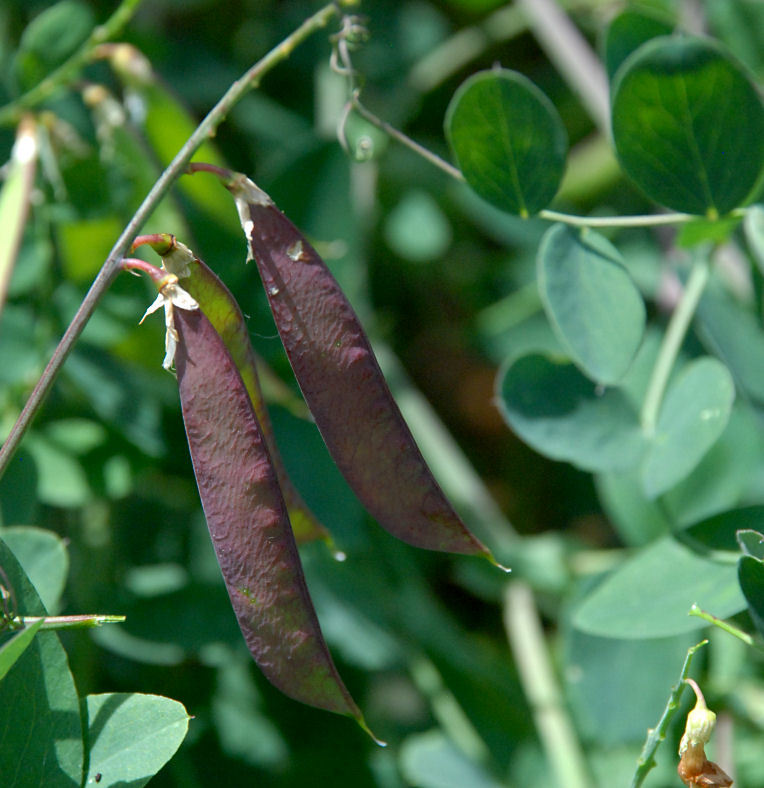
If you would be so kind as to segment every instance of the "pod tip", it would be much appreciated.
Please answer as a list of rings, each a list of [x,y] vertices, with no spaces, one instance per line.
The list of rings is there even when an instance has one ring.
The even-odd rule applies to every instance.
[[[376,737],[366,723],[362,715],[356,717],[357,722],[363,731],[365,731],[374,742],[374,743],[383,748],[388,746],[387,742]]]
[[[511,573],[512,569],[498,562],[490,551],[485,551],[484,555],[492,565],[506,573]]]

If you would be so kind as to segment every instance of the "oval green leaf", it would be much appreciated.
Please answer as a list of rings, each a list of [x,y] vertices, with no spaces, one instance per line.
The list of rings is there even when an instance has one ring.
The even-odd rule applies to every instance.
[[[643,45],[623,63],[616,76],[612,93],[612,124],[615,146],[623,168],[651,199],[675,210],[713,217],[725,214],[745,201],[755,185],[764,165],[764,107],[756,89],[743,70],[720,45],[710,40],[687,36],[656,38]]]
[[[655,497],[670,489],[689,474],[694,469],[720,436],[729,420],[735,393],[734,384],[727,368],[719,360],[704,356],[689,363],[668,390],[660,412],[655,432],[650,438],[650,444],[643,468],[643,481],[645,492],[649,497]]]
[[[736,539],[742,551],[746,554],[760,561],[764,560],[764,536],[761,532],[750,529],[739,530],[736,535]]]
[[[89,768],[85,785],[97,785],[105,788],[128,785],[132,788],[141,788],[169,761],[185,738],[190,717],[181,703],[161,696],[132,693],[108,693],[87,696],[83,704],[84,708],[89,755]]]
[[[620,254],[603,236],[590,230],[581,231],[558,223],[546,233],[539,248],[537,267],[539,290],[546,313],[563,346],[585,374],[599,383],[610,384],[620,380],[628,369],[642,340],[645,323],[645,307],[640,293],[622,262]]]
[[[667,19],[646,12],[633,10],[626,10],[614,18],[607,29],[604,41],[604,57],[608,78],[612,81],[618,69],[627,57],[641,45],[653,38],[668,35],[672,32],[673,26]]]
[[[566,132],[557,111],[543,92],[521,74],[509,70],[495,69],[474,74],[457,89],[446,112],[445,131],[455,158],[467,182],[475,192],[490,203],[510,213],[526,217],[536,213],[547,206],[555,196],[563,176],[568,145]]]
[[[732,297],[725,289],[712,283],[704,293],[697,310],[696,325],[701,339],[708,350],[721,360],[726,365],[740,389],[757,405],[764,405],[764,335],[759,318],[753,309]]]
[[[30,526],[15,526],[0,530],[0,535],[6,544],[12,551],[37,591],[48,613],[55,613],[59,606],[69,569],[69,558],[66,545],[58,535],[51,531]]]
[[[764,635],[764,563],[750,555],[745,555],[740,558],[738,566],[738,575],[740,586],[747,602],[750,615],[759,633]]]
[[[35,635],[44,622],[44,618],[40,618],[35,622],[19,631],[9,640],[3,643],[0,647],[0,681],[2,679],[31,643]]]
[[[497,397],[502,414],[509,425],[522,439],[539,452],[553,459],[567,461],[585,470],[596,471],[626,470],[639,462],[644,446],[636,412],[621,391],[612,388],[601,393],[595,384],[582,375],[572,363],[554,360],[539,354],[530,354],[514,361],[499,375]]]
[[[83,747],[79,700],[73,678],[68,666],[67,656],[55,632],[45,631],[37,634],[0,683],[0,709],[4,710],[0,727],[0,772],[2,784],[12,786],[30,785],[54,788],[70,788],[81,783],[83,764]],[[43,616],[47,613],[36,591],[13,554],[0,538],[0,563],[14,592],[19,615]],[[0,633],[0,643],[4,643],[8,636]]]
[[[694,603],[716,616],[724,618],[736,614],[746,607],[738,582],[736,565],[714,562],[693,552],[670,537],[664,537],[641,551],[609,575],[583,602],[574,615],[575,627],[592,634],[620,638],[646,638],[667,637],[707,626],[704,620],[687,614]]]

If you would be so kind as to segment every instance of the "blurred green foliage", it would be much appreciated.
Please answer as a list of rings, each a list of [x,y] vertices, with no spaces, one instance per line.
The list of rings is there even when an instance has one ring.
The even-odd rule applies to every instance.
[[[151,785],[186,788],[226,785],[444,788],[555,785],[502,624],[506,577],[476,559],[427,554],[396,542],[369,520],[332,463],[313,424],[290,405],[298,393],[253,267],[243,265],[246,250],[229,197],[213,180],[198,174],[179,183],[143,230],[175,232],[223,278],[247,315],[251,340],[282,386],[270,406],[275,431],[289,474],[347,558],[338,563],[322,543],[300,550],[322,628],[343,677],[375,733],[390,744],[380,750],[350,721],[296,704],[273,689],[254,667],[235,623],[198,502],[173,378],[161,368],[165,327],[159,318],[136,324],[154,296],[150,284],[122,275],[104,297],[0,485],[0,537],[12,550],[19,539],[38,561],[65,549],[36,530],[20,539],[19,525],[55,533],[67,544],[68,580],[47,573],[40,597],[56,601],[57,613],[103,612],[127,615],[125,624],[61,634],[78,693],[96,710],[109,693],[157,693],[181,702],[192,717],[187,738]],[[595,786],[627,785],[648,726],[655,725],[693,637],[678,629],[658,632],[628,585],[623,609],[615,610],[605,582],[584,608],[577,605],[630,550],[652,543],[629,567],[653,597],[669,592],[678,566],[666,532],[682,526],[709,550],[738,527],[764,530],[741,506],[763,503],[764,445],[761,421],[762,277],[747,253],[741,227],[728,226],[724,261],[716,269],[680,358],[689,361],[706,350],[719,356],[734,377],[738,397],[720,439],[684,479],[656,501],[644,494],[641,474],[600,463],[586,465],[595,475],[539,455],[506,427],[494,399],[499,366],[529,352],[546,368],[563,350],[535,286],[536,253],[548,223],[501,214],[419,157],[354,117],[346,135],[359,161],[342,151],[335,134],[346,97],[346,81],[329,69],[329,35],[320,32],[300,47],[232,111],[206,153],[251,176],[318,246],[384,354],[400,360],[393,387],[428,458],[471,528],[535,591],[555,668]],[[168,160],[230,83],[318,7],[313,3],[242,0],[166,0],[143,3],[122,37],[151,64],[147,79],[135,81],[99,60],[86,67],[81,81],[55,94],[37,114],[40,154],[32,205],[0,322],[0,432],[6,434],[110,247]],[[653,206],[613,165],[612,154],[589,157],[596,127],[525,23],[483,26],[501,4],[492,0],[368,0],[359,7],[371,37],[353,59],[365,79],[364,100],[378,115],[446,157],[442,118],[463,79],[498,62],[525,75],[551,97],[573,146],[568,170],[582,173],[552,206],[558,210],[606,215],[647,213]],[[0,103],[5,104],[53,70],[116,6],[111,0],[11,0],[0,5]],[[678,283],[686,279],[689,258],[672,245],[672,230],[604,230],[646,301],[651,325],[618,394],[622,409],[638,410]],[[764,676],[739,642],[717,632],[697,663],[710,706],[734,725],[737,786],[761,785],[760,739],[764,722]],[[694,5],[708,27],[761,80],[764,12],[756,0],[708,0]],[[564,4],[589,42],[620,62],[631,44],[603,38],[618,2],[583,0]],[[677,721],[645,785],[655,788],[677,785],[674,753],[683,727]],[[677,21],[680,2],[644,2],[659,23],[640,25],[633,46]],[[605,596],[616,638],[579,625]],[[722,613],[753,629],[736,587]],[[759,560],[746,557],[746,594],[762,587]],[[10,159],[15,129],[0,126],[0,162]],[[592,402],[600,393],[570,365]],[[728,565],[717,582],[734,587],[735,566]],[[731,519],[702,528],[709,517],[729,511]],[[77,707],[66,678],[67,709]]]

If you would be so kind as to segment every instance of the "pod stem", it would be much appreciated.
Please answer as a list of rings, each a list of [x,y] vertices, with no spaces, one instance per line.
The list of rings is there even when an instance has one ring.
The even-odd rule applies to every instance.
[[[4,472],[19,445],[24,434],[40,408],[63,364],[104,294],[121,270],[120,262],[138,232],[175,181],[184,173],[194,153],[213,133],[243,96],[258,85],[262,77],[289,56],[295,48],[314,33],[326,26],[340,11],[336,3],[330,2],[311,16],[232,84],[191,135],[156,182],[117,240],[50,359],[0,450],[0,478]],[[10,105],[0,112],[0,124],[15,117],[15,113],[28,105],[32,98],[27,98],[24,104]],[[122,9],[131,10],[137,5],[137,0],[126,0],[111,19],[116,17]]]
[[[152,264],[137,258],[123,258],[120,262],[120,268],[125,271],[131,272],[136,271],[140,271],[148,275],[152,280],[158,289],[167,281],[168,275],[167,271],[163,270]],[[173,278],[177,281],[177,277]]]

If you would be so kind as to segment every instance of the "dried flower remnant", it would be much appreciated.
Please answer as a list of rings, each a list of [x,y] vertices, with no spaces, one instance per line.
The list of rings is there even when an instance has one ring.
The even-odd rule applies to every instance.
[[[154,302],[150,305],[139,322],[143,322],[147,316],[164,307],[165,312],[165,323],[166,327],[165,342],[165,357],[163,361],[163,367],[168,370],[172,367],[177,346],[178,338],[174,320],[174,307],[191,311],[199,309],[199,303],[178,284],[178,277],[174,274],[158,268],[140,259],[126,258],[121,261],[122,269],[131,272],[141,271],[147,274],[157,287],[158,295]]]
[[[715,763],[706,758],[704,746],[709,741],[715,725],[716,715],[707,708],[704,697],[696,682],[691,679],[684,680],[692,686],[697,698],[696,706],[688,713],[685,731],[680,743],[679,751],[680,759],[677,771],[684,784],[690,788],[728,788],[734,781]]]

